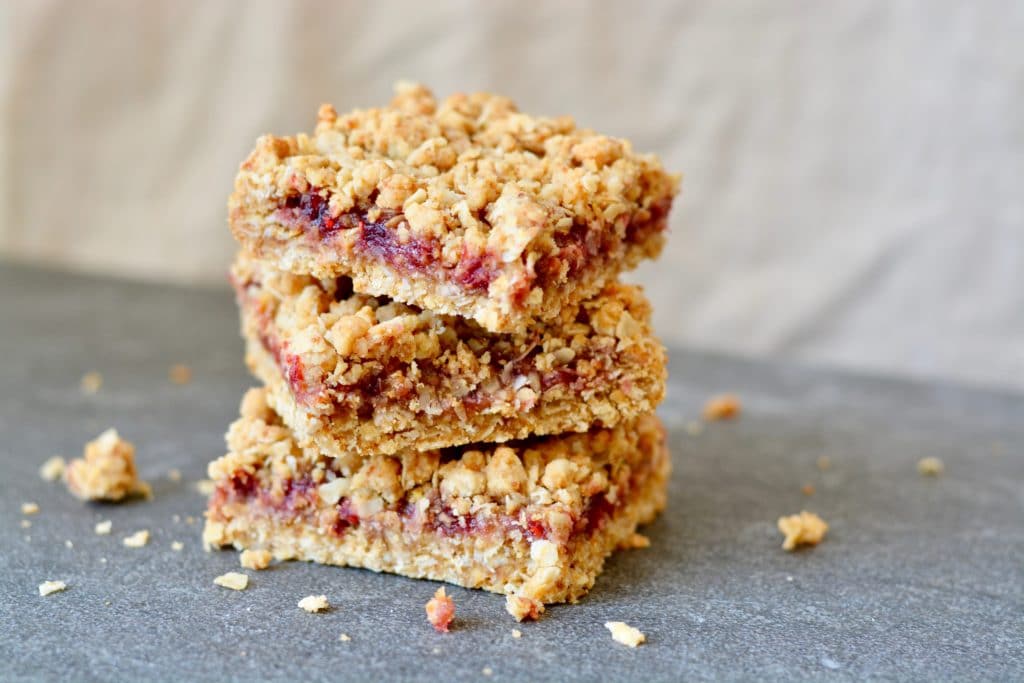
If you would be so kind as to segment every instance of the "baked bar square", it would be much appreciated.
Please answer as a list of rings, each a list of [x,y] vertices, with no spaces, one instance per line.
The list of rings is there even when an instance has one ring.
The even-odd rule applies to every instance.
[[[501,445],[479,445],[360,458],[327,456],[314,448],[303,447],[266,403],[266,390],[253,388],[243,399],[242,416],[228,432],[229,453],[208,466],[215,487],[206,515],[204,538],[206,546],[269,551],[277,559],[296,559],[382,571],[519,596],[544,603],[575,601],[590,590],[608,555],[664,507],[670,464],[661,423],[652,414],[590,433],[538,438]]]
[[[310,441],[327,454],[359,453],[382,454],[447,447],[473,442],[502,442],[527,436],[588,431],[593,425],[610,427],[653,411],[665,393],[666,353],[649,328],[650,306],[637,287],[613,283],[559,320],[516,335],[490,333],[472,321],[423,310],[383,298],[353,293],[350,280],[339,278],[324,280],[294,275],[241,255],[231,271],[241,311],[249,367],[269,389],[268,401],[302,440]]]
[[[635,153],[629,142],[577,128],[570,117],[540,118],[520,113],[509,99],[492,94],[454,95],[440,103],[422,85],[400,84],[391,105],[339,115],[330,105],[321,106],[314,134],[262,138],[241,166],[229,204],[229,225],[247,251],[294,273],[326,278],[348,276],[357,291],[475,320],[490,331],[521,331],[533,321],[552,321],[562,309],[594,295],[621,272],[660,252],[679,177],[666,172],[655,156]]]

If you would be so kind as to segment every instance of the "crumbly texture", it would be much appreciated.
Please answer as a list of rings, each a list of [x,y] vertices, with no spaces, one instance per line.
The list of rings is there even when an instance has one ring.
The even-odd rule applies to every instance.
[[[544,603],[530,597],[520,595],[510,594],[506,596],[506,611],[511,615],[519,622],[528,620],[531,621],[537,620],[545,611]]]
[[[272,554],[268,551],[264,550],[245,550],[240,553],[240,563],[242,567],[255,570],[263,570],[270,566],[273,558]]]
[[[67,465],[64,475],[68,489],[75,497],[84,500],[116,502],[133,495],[150,495],[150,487],[138,478],[134,459],[135,447],[129,442],[122,439],[114,429],[109,429],[94,440],[86,444],[82,458],[76,459]]]
[[[123,546],[131,548],[140,548],[145,546],[148,544],[150,537],[150,532],[147,530],[140,530],[123,539]]]
[[[940,476],[944,473],[945,467],[943,462],[939,459],[935,457],[924,457],[917,464],[917,471],[923,476],[930,476],[935,477]]]
[[[351,283],[343,279],[322,280],[292,275],[241,255],[233,268],[251,369],[270,389],[269,401],[301,438],[314,442],[327,453],[394,453],[410,449],[423,450],[475,442],[500,442],[535,435],[586,431],[595,425],[608,427],[653,411],[665,394],[666,352],[649,327],[650,306],[637,287],[613,283],[560,320],[519,335],[492,334],[470,321],[422,310],[384,298],[351,293]]]
[[[248,586],[249,578],[246,574],[238,572],[228,572],[214,578],[213,583],[219,586],[238,591],[245,590]]]
[[[310,613],[315,613],[325,611],[330,608],[330,603],[325,595],[312,595],[302,598],[298,603],[298,607],[303,610]]]
[[[491,331],[509,331],[558,316],[560,309],[589,298],[621,271],[659,253],[680,177],[667,173],[654,155],[635,154],[629,142],[577,128],[570,117],[547,118],[522,115],[508,98],[485,93],[453,95],[439,104],[424,86],[401,83],[390,106],[339,115],[331,105],[321,106],[314,134],[289,137],[263,136],[240,168],[228,206],[230,228],[246,250],[294,272],[322,277],[352,276],[358,291],[385,296],[443,313],[473,318]]]
[[[606,622],[605,626],[611,633],[612,637],[615,641],[627,646],[634,648],[645,642],[645,635],[638,629],[623,622]]]
[[[434,595],[425,605],[425,610],[428,621],[433,626],[436,631],[446,633],[449,631],[450,624],[454,619],[456,608],[455,604],[451,597],[447,595],[444,586],[437,589]]]
[[[778,529],[785,537],[782,547],[788,551],[792,551],[802,546],[814,546],[822,541],[828,529],[827,523],[814,513],[806,511],[802,511],[798,514],[780,517],[777,523]]]
[[[61,456],[55,455],[45,461],[40,468],[40,475],[44,480],[51,481],[57,481],[63,477],[66,467],[65,459]]]
[[[638,533],[634,533],[620,545],[620,549],[644,549],[650,547],[651,543],[650,539],[645,535]]]
[[[208,507],[204,541],[208,545],[266,549],[278,559],[300,559],[386,571],[522,596],[544,603],[575,601],[590,589],[608,554],[663,508],[669,465],[662,424],[651,414],[613,428],[512,443],[366,457],[329,457],[314,447],[302,447],[265,402],[265,391],[256,388],[243,399],[243,417],[229,428],[229,453],[211,464],[208,473],[218,485]]]
[[[741,403],[739,398],[733,394],[722,394],[711,398],[706,402],[702,413],[705,420],[712,421],[717,421],[733,419],[739,416],[741,409]]]
[[[63,581],[45,581],[38,586],[38,591],[40,596],[46,596],[54,593],[63,591],[67,589],[67,584]]]

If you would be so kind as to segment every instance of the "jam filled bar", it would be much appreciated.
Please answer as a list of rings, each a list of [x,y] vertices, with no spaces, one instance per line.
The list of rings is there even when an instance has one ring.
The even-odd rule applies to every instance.
[[[649,414],[606,429],[595,429],[588,433],[538,438],[501,445],[477,445],[440,450],[410,451],[397,455],[331,457],[300,444],[267,404],[264,389],[252,389],[243,400],[241,417],[228,432],[229,453],[211,464],[208,471],[216,486],[206,514],[205,545],[269,551],[276,559],[295,559],[356,567],[442,581],[512,595],[541,603],[575,601],[589,591],[609,554],[664,507],[666,481],[670,466],[661,423]]]
[[[472,321],[425,311],[384,298],[353,293],[347,278],[321,280],[280,271],[241,255],[231,272],[241,310],[249,366],[269,390],[268,401],[300,438],[332,456],[351,452],[374,454],[447,447],[473,442],[502,442],[534,435],[588,431],[593,425],[609,427],[653,411],[663,397],[666,373],[664,349],[649,329],[650,306],[637,287],[613,283],[558,321],[515,335],[491,334]]]
[[[247,251],[294,273],[324,278],[350,276],[357,291],[475,320],[489,331],[517,331],[534,321],[551,321],[562,310],[594,295],[622,271],[659,254],[679,177],[666,172],[655,156],[635,153],[628,142],[577,128],[570,117],[540,118],[521,114],[509,99],[491,94],[453,95],[439,104],[423,86],[400,84],[390,106],[338,114],[329,104],[321,107],[315,133],[282,138],[265,135],[241,166],[229,204],[230,229]]]

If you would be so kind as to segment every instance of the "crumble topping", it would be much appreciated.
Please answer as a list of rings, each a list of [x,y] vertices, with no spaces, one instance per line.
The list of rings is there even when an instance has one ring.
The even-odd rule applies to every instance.
[[[82,376],[80,383],[80,388],[83,394],[96,394],[102,386],[103,378],[99,372],[91,371]]]
[[[245,550],[240,553],[240,563],[242,567],[255,570],[263,570],[270,566],[272,559],[272,555],[269,551],[263,550]]]
[[[47,596],[54,593],[63,591],[67,589],[67,584],[63,581],[48,581],[50,580],[42,582],[38,587],[39,596]]]
[[[428,621],[438,632],[449,632],[449,627],[455,616],[455,602],[447,595],[444,587],[440,587],[426,604],[425,609]]]
[[[782,548],[791,552],[800,546],[814,546],[821,542],[828,529],[828,525],[817,514],[806,511],[789,516],[779,517],[777,524],[779,530],[785,537]]]
[[[244,590],[248,587],[249,578],[246,574],[238,572],[228,572],[214,578],[214,584],[233,590],[239,591]]]
[[[540,615],[544,613],[545,609],[543,602],[527,596],[510,594],[506,596],[506,611],[511,615],[519,622],[526,620],[533,621],[539,619]]]
[[[148,544],[150,537],[150,532],[147,530],[139,530],[123,539],[123,545],[130,548],[140,548],[145,546]]]
[[[21,515],[34,515],[39,513],[40,509],[37,503],[31,502],[26,502],[21,504]]]
[[[734,419],[740,414],[741,408],[741,404],[739,398],[733,394],[723,394],[713,397],[706,402],[702,412],[704,419],[710,421],[717,421]]]
[[[634,648],[640,644],[645,642],[645,635],[636,628],[629,625],[623,622],[606,622],[605,626],[611,633],[612,637],[615,641],[627,646]]]
[[[40,469],[40,475],[44,480],[53,482],[62,478],[66,467],[66,463],[63,457],[55,455],[44,462]]]
[[[301,599],[298,603],[298,607],[310,613],[315,613],[328,610],[330,607],[329,601],[325,595],[314,596],[314,594]]]
[[[79,499],[95,501],[100,500],[114,502],[121,500],[130,495],[150,495],[150,487],[138,478],[134,460],[135,448],[131,443],[120,438],[115,429],[109,429],[94,440],[86,444],[83,457],[72,461],[67,467],[64,476],[69,491]]]
[[[191,380],[192,376],[192,372],[189,366],[182,364],[176,364],[169,369],[168,374],[168,378],[172,383],[180,385],[188,384]]]
[[[924,457],[917,464],[917,471],[923,476],[929,476],[936,477],[942,475],[944,472],[944,463],[939,459],[935,457]]]

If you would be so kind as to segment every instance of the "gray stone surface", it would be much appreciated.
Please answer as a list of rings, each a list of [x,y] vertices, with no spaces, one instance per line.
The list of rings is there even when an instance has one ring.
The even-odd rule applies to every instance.
[[[499,596],[451,588],[459,613],[455,631],[436,635],[424,620],[423,607],[435,585],[370,572],[291,563],[253,574],[250,590],[238,593],[213,586],[213,577],[238,565],[234,553],[204,553],[199,542],[203,498],[192,489],[210,459],[222,453],[222,437],[246,385],[233,305],[227,294],[65,276],[8,265],[0,268],[0,677],[7,680],[483,680],[485,666],[494,670],[489,680],[918,679],[1022,679],[1024,667],[1024,396],[950,386],[907,383],[679,351],[672,354],[670,395],[661,412],[669,426],[675,466],[669,511],[648,529],[653,546],[615,556],[590,596],[576,606],[555,607],[515,641]],[[79,455],[82,444],[110,425],[137,444],[142,474],[154,485],[155,501],[118,506],[85,506],[37,476],[37,467],[51,454]],[[783,553],[773,520],[803,507],[819,512],[832,526],[826,542],[811,551]],[[745,400],[743,418],[691,437],[685,429],[709,393],[732,388]],[[613,642],[602,625],[607,620],[624,620],[644,630],[649,643],[633,651]],[[326,593],[336,607],[327,614],[309,615],[295,605],[309,593]],[[940,479],[922,479],[914,465],[921,456],[939,456],[948,468]],[[179,361],[192,366],[195,380],[185,387],[169,384],[166,369]],[[90,369],[103,373],[103,389],[93,397],[78,392],[79,377]],[[147,548],[125,549],[120,538],[143,527],[153,534]],[[19,527],[21,502],[37,501],[42,509],[28,530]],[[66,580],[69,590],[42,599],[35,588],[44,579]],[[113,535],[95,536],[92,525],[103,518],[113,520]],[[833,468],[821,473],[814,464],[820,455],[830,456]],[[172,467],[185,474],[180,484],[166,476]],[[805,482],[818,489],[810,499],[799,492]],[[174,539],[186,543],[180,554],[170,550]]]

